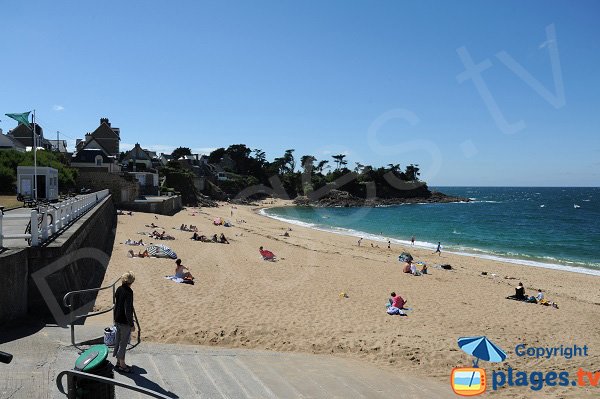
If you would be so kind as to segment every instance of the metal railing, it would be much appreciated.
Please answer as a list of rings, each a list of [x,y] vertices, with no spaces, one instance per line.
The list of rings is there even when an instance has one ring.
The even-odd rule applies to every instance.
[[[68,399],[73,399],[77,398],[76,386],[75,379],[85,379],[123,388],[141,393],[145,395],[160,399],[171,399],[171,397],[162,394],[140,386],[120,382],[110,378],[90,374],[83,372],[72,370],[64,370],[57,375],[56,382],[57,387],[60,393],[66,395]],[[67,391],[65,391],[62,381],[65,374],[67,377]]]
[[[115,299],[116,285],[122,280],[119,277],[115,282],[110,285],[104,287],[80,290],[68,292],[63,298],[63,303],[69,310],[70,319],[71,341],[72,346],[81,351],[84,350],[79,347],[75,340],[75,322],[79,320],[107,313],[113,310],[115,306]],[[111,288],[112,288],[112,306],[108,309],[100,311],[91,312],[81,315],[76,315],[73,308],[74,306],[71,300],[71,298],[77,295],[97,292]],[[135,348],[141,341],[141,331],[139,322],[134,308],[133,313],[137,331],[137,342],[134,344],[130,344],[128,350]]]
[[[30,245],[35,247],[45,242],[58,232],[80,217],[109,195],[108,189],[80,196],[49,206],[42,211],[43,205],[31,211],[29,215],[8,215],[0,211],[0,248],[3,248],[3,240],[8,239],[21,239],[30,240]],[[21,234],[5,234],[3,226],[3,220],[28,220],[31,227],[31,233],[25,232]]]

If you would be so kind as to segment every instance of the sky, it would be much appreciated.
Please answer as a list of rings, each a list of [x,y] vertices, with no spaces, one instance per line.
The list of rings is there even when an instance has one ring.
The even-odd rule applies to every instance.
[[[57,130],[73,150],[75,140],[96,129],[102,116],[121,129],[121,150],[128,150],[138,142],[145,148],[168,153],[182,145],[200,153],[237,143],[264,150],[269,161],[292,148],[297,158],[306,154],[331,161],[331,155],[344,153],[350,168],[357,162],[377,166],[419,164],[423,179],[433,186],[600,186],[600,164],[600,3],[596,1],[345,1],[129,1],[4,1],[0,7],[0,128],[6,132],[17,125],[3,114],[34,110],[48,139],[55,139]]]

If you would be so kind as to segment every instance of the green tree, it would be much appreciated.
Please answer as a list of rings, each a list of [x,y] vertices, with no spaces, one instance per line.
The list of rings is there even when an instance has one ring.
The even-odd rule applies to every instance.
[[[335,161],[337,165],[336,170],[340,170],[342,166],[346,165],[347,163],[348,162],[343,159],[347,156],[344,154],[333,155],[332,157]]]
[[[174,159],[178,159],[184,156],[188,155],[192,155],[191,149],[187,147],[178,147],[171,154]]]
[[[301,166],[305,174],[306,173],[312,173],[314,168],[313,169],[313,165],[316,160],[315,156],[309,155],[305,155],[301,157]]]
[[[290,149],[286,150],[283,158],[286,165],[286,169],[290,172],[293,173],[295,170],[296,164],[295,159],[293,155],[294,149]]]
[[[223,156],[225,153],[225,148],[217,148],[216,150],[212,151],[209,155],[209,157],[208,162],[212,164],[217,164],[221,161]]]

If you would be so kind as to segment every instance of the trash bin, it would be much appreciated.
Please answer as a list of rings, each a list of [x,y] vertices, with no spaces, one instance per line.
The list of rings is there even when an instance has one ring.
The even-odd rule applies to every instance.
[[[82,353],[76,361],[74,369],[80,371],[90,374],[110,378],[114,378],[113,366],[107,359],[109,350],[106,345],[94,345]],[[104,383],[87,379],[76,377],[74,381],[76,390],[76,397],[79,399],[115,399],[115,389],[114,385]]]

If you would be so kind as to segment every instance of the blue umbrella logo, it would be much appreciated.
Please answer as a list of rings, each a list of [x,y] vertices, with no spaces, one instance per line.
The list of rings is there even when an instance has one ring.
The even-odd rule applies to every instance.
[[[478,336],[476,337],[462,337],[458,339],[458,346],[466,353],[475,357],[476,359],[473,363],[473,367],[477,369],[479,359],[491,362],[501,362],[506,359],[507,355],[502,349],[493,343],[485,336]],[[473,373],[469,385],[471,387],[475,373]]]

